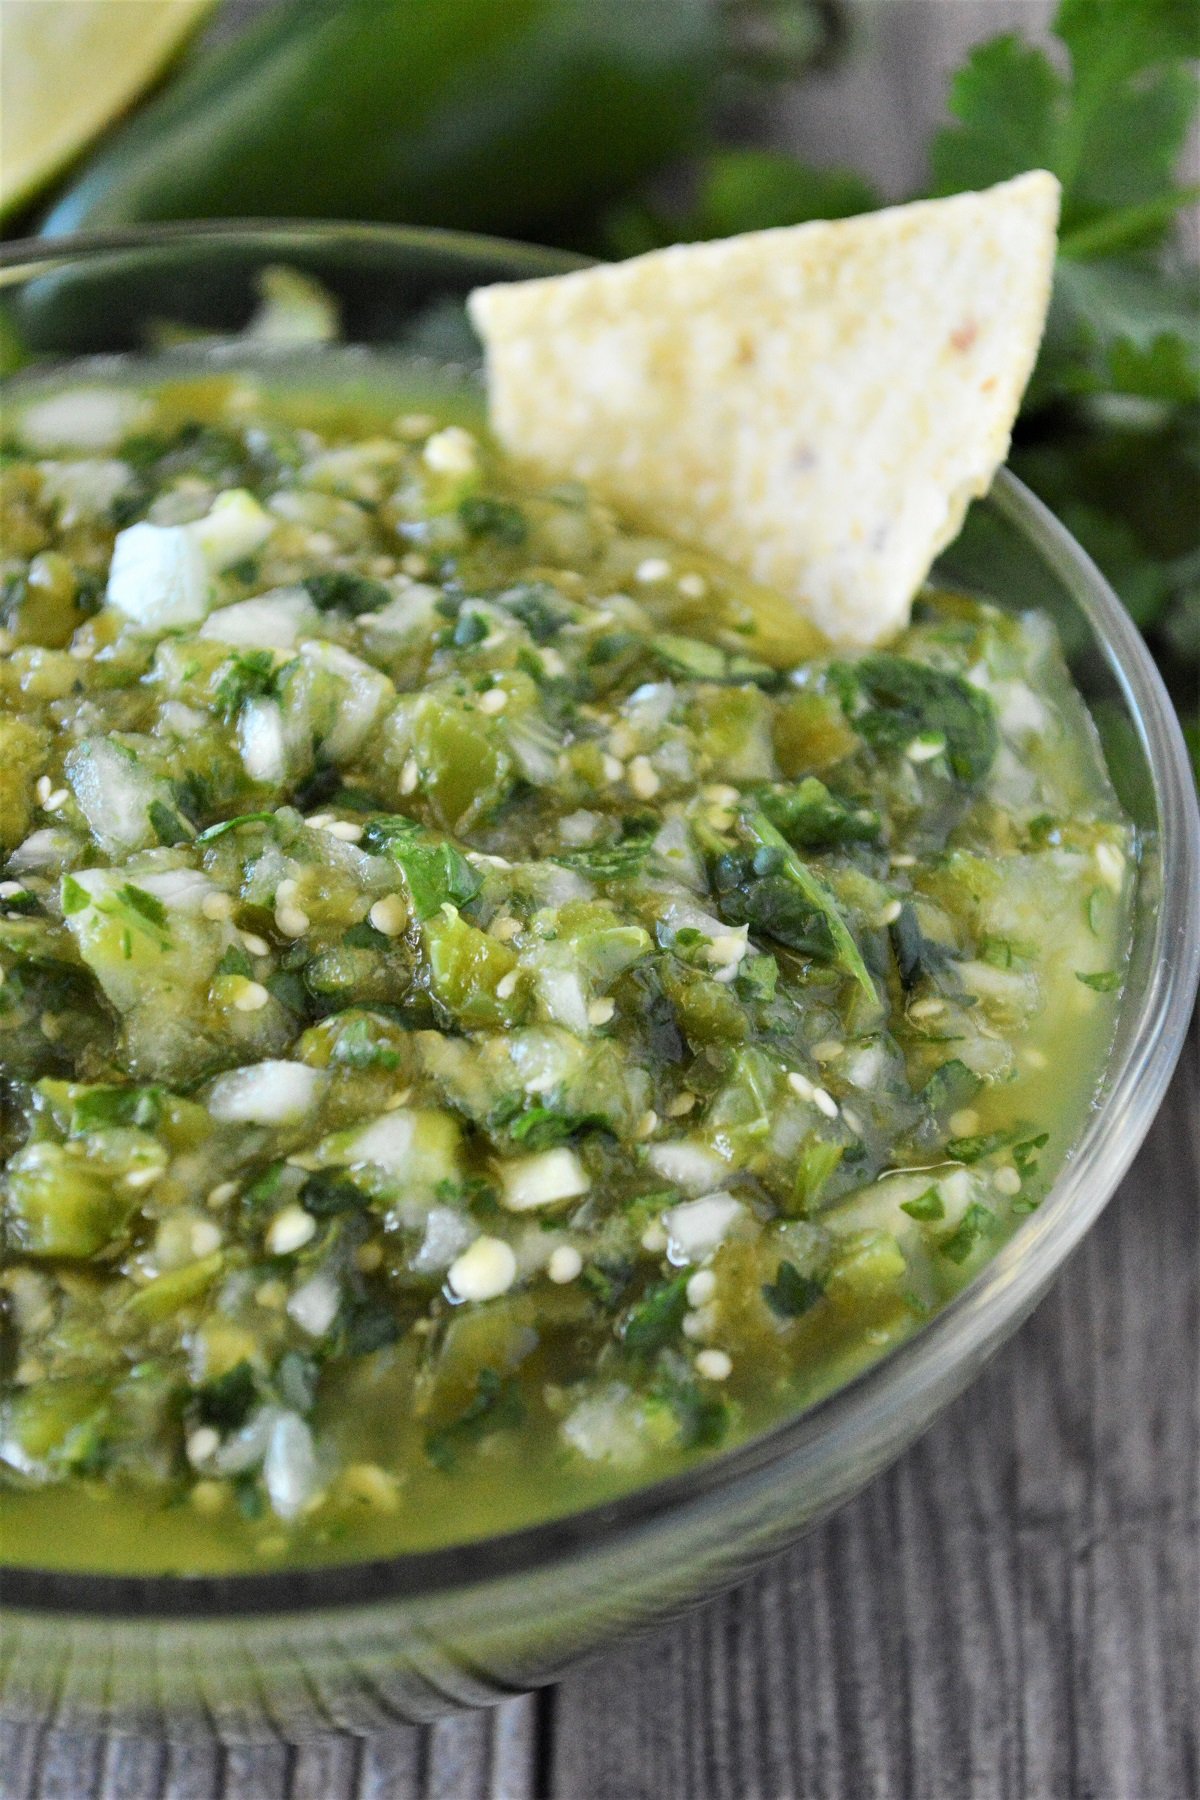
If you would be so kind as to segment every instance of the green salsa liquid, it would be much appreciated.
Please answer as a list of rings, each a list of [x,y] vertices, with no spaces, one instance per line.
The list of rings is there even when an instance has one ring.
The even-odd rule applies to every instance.
[[[15,389],[0,495],[5,562],[0,747],[9,781],[0,812],[0,1054],[6,1098],[0,1353],[0,1552],[9,1564],[129,1573],[234,1571],[367,1558],[464,1541],[584,1507],[713,1454],[815,1402],[917,1330],[1035,1210],[1088,1116],[1110,1047],[1127,945],[1136,845],[1048,622],[957,593],[924,592],[902,637],[872,656],[839,656],[769,593],[708,558],[627,528],[582,488],[530,488],[486,444],[476,391],[434,371],[328,352],[293,382],[280,367]]]

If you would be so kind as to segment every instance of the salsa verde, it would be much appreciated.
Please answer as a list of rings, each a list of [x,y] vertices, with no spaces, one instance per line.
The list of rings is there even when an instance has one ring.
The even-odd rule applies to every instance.
[[[480,1535],[583,1505],[687,1464],[810,1403],[918,1328],[1037,1206],[1095,1095],[1119,998],[1136,844],[1108,783],[1095,733],[1045,617],[931,588],[886,650],[844,656],[728,567],[630,529],[580,487],[522,484],[456,402],[421,412],[290,392],[243,373],[194,381],[31,386],[11,404],[0,477],[3,1186],[0,1336],[0,1545],[10,1563],[128,1571],[241,1569],[400,1552]]]

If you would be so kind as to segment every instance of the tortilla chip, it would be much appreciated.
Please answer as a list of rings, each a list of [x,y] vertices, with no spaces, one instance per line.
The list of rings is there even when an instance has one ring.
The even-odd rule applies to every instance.
[[[715,554],[782,592],[834,641],[859,646],[886,640],[900,628],[937,552],[957,534],[970,499],[985,492],[1003,458],[1041,337],[1052,280],[1059,188],[1054,176],[1038,170],[987,190],[831,222],[816,222],[666,250],[557,277],[483,288],[470,297],[470,316],[486,346],[490,416],[495,435],[513,456],[545,476],[580,478],[641,525]]]

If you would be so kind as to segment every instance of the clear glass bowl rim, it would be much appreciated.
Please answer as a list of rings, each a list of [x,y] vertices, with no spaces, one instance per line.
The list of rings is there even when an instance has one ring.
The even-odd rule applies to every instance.
[[[764,1474],[825,1437],[870,1439],[872,1423],[934,1391],[947,1370],[982,1363],[1026,1315],[1107,1204],[1153,1121],[1185,1039],[1200,971],[1200,815],[1184,738],[1166,689],[1136,627],[1097,567],[1046,507],[1005,469],[991,489],[990,504],[1037,549],[1081,610],[1128,708],[1151,776],[1160,827],[1161,890],[1147,986],[1122,1002],[1133,1014],[1125,1059],[1109,1071],[1110,1088],[1043,1204],[965,1288],[911,1338],[806,1411],[683,1472],[634,1489],[611,1501],[503,1534],[381,1560],[222,1576],[122,1576],[1,1567],[2,1604],[24,1610],[100,1617],[151,1616],[167,1620],[277,1615],[421,1597],[515,1576],[597,1550],[640,1527]],[[114,254],[213,242],[280,255],[297,246],[335,252],[355,244],[494,264],[496,280],[561,273],[587,260],[565,252],[476,234],[415,227],[281,219],[186,221],[101,234],[18,240],[0,246],[0,292],[57,265],[96,262]]]

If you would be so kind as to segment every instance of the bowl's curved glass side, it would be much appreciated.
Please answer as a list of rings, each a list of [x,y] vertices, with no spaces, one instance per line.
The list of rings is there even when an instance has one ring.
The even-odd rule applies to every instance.
[[[0,261],[0,308],[11,340],[37,361],[143,352],[184,331],[232,338],[246,329],[263,303],[263,273],[284,264],[318,282],[337,307],[343,341],[477,365],[480,349],[466,318],[464,298],[478,284],[565,271],[581,261],[565,253],[454,233],[356,225],[303,226],[280,223],[225,225],[210,222],[170,226],[93,241],[64,239],[9,246]]]
[[[1016,600],[1045,607],[1056,620],[1079,682],[1106,726],[1106,748],[1144,844],[1131,973],[1101,1102],[1045,1204],[955,1301],[907,1344],[819,1406],[689,1473],[587,1513],[460,1549],[340,1570],[234,1578],[222,1584],[9,1574],[0,1596],[9,1612],[0,1710],[40,1718],[54,1702],[94,1724],[163,1731],[165,1718],[234,1738],[302,1734],[304,1728],[378,1728],[390,1718],[427,1718],[550,1679],[579,1654],[653,1624],[735,1581],[857,1490],[925,1428],[1034,1305],[1111,1194],[1147,1129],[1184,1039],[1200,953],[1200,828],[1183,743],[1166,694],[1132,624],[1091,563],[1037,501],[1006,475],[945,559],[947,573],[986,588],[1002,543]],[[475,363],[478,351],[464,334],[463,296],[478,282],[554,272],[572,263],[551,253],[443,234],[363,226],[175,227],[98,244],[13,245],[0,261],[0,304],[38,358],[140,351],[164,319],[221,332],[238,331],[255,312],[262,269],[282,262],[311,272],[337,300],[346,332],[360,342]]]

